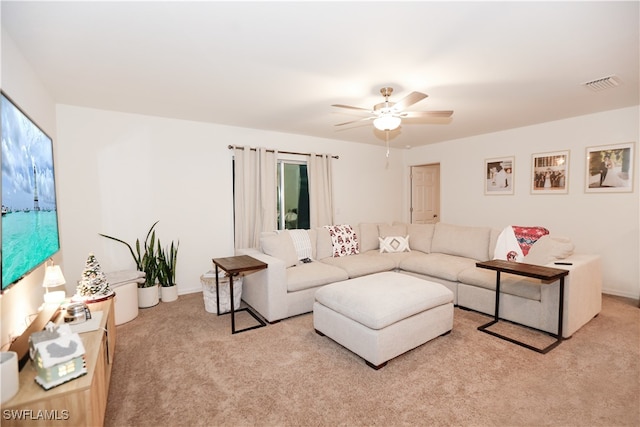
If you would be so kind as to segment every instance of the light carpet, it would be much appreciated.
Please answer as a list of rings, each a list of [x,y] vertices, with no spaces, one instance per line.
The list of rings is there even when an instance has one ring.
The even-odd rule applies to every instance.
[[[314,333],[312,314],[297,316],[263,328],[231,335],[229,316],[218,316],[205,311],[202,294],[181,295],[177,301],[142,310],[135,320],[117,327],[117,342],[105,422],[107,426],[536,426],[640,426],[640,310],[632,300],[604,295],[602,313],[545,356],[478,331],[477,327],[491,319],[480,313],[455,309],[453,331],[394,359],[378,371],[370,369],[361,358],[327,338]],[[238,327],[251,323],[250,317],[242,313]]]

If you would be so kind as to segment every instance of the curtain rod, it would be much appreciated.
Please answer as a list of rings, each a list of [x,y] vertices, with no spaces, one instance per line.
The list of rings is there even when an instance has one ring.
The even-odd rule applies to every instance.
[[[282,151],[278,150],[278,153],[289,154],[296,155],[311,156],[311,153],[305,153],[286,151]],[[246,149],[244,148],[246,147],[237,147],[232,145],[228,145],[228,149],[232,149],[236,148],[242,150]],[[339,156],[335,155],[330,156],[335,159],[339,159]],[[276,152],[276,150],[268,149],[265,151],[270,152]],[[256,148],[250,148],[251,151],[256,151]],[[320,157],[323,155],[321,154],[316,154],[316,156]]]

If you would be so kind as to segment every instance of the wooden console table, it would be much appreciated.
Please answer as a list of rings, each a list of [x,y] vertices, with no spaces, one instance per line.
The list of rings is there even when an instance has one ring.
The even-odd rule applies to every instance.
[[[26,425],[39,426],[103,426],[113,361],[115,350],[115,340],[116,334],[113,298],[105,301],[88,304],[92,312],[103,311],[102,318],[98,330],[86,332],[80,334],[85,350],[85,359],[87,374],[46,391],[35,382],[36,371],[31,362],[27,362],[19,374],[19,391],[14,397],[2,405],[2,426]]]
[[[216,284],[217,316],[221,315],[220,311],[219,284],[219,269],[221,269],[229,275],[230,297],[230,304],[231,324],[232,334],[238,333],[266,326],[266,323],[255,313],[248,307],[236,310],[234,306],[233,277],[245,272],[251,272],[265,269],[269,266],[265,263],[247,255],[236,256],[224,258],[216,258],[212,260],[215,266]],[[246,311],[260,324],[239,330],[235,329],[235,313],[241,311]]]
[[[496,291],[494,320],[478,327],[478,330],[524,347],[537,352],[545,354],[560,344],[563,339],[563,316],[564,294],[564,278],[569,274],[568,270],[547,267],[510,261],[498,260],[493,260],[489,261],[476,263],[477,267],[496,271]],[[559,309],[557,334],[548,333],[557,340],[543,349],[541,349],[487,329],[499,321],[500,285],[500,276],[501,272],[539,279],[544,284],[550,284],[559,279]]]

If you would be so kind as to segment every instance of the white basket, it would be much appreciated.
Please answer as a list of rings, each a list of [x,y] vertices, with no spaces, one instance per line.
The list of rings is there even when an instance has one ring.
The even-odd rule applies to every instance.
[[[205,307],[205,310],[210,313],[217,313],[216,279],[214,274],[211,276],[201,276],[201,281],[203,289],[203,295]],[[229,277],[219,277],[219,284],[220,306],[220,314],[225,313],[230,311]],[[241,304],[242,288],[242,276],[235,276],[233,281],[234,291],[234,310],[238,310]]]

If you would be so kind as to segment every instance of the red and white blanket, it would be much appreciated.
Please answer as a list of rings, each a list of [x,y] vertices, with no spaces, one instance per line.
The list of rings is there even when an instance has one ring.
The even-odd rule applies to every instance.
[[[524,258],[528,253],[532,245],[541,237],[549,234],[549,230],[543,227],[538,227],[508,226],[502,231],[497,240],[494,255],[494,259],[500,259],[512,261],[522,262]]]

